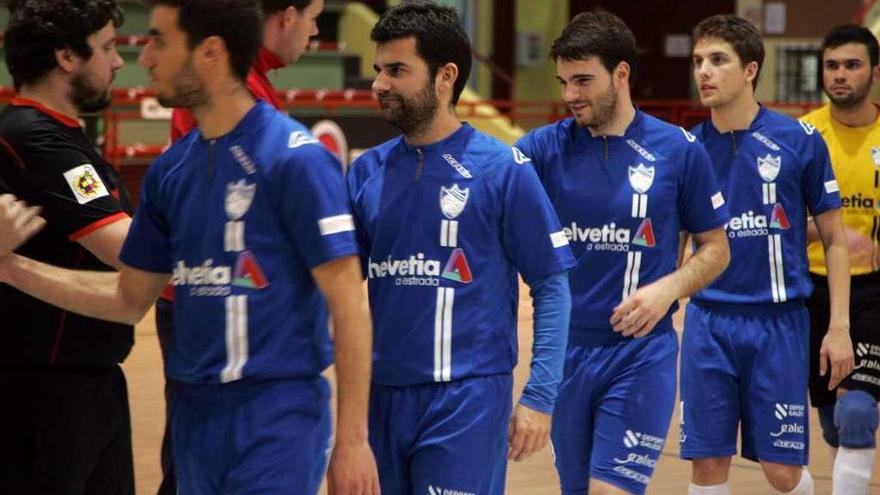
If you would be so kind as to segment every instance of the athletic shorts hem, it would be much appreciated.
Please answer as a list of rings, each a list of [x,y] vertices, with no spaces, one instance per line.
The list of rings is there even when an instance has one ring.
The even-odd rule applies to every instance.
[[[734,447],[733,449],[715,450],[686,450],[682,449],[679,454],[679,457],[684,460],[697,460],[709,458],[732,457],[737,454],[737,450]]]
[[[790,456],[779,456],[775,455],[761,456],[759,455],[757,459],[749,459],[758,462],[769,462],[788,465],[801,466],[807,466],[807,459],[803,458],[806,456],[800,456],[797,458]]]
[[[626,486],[619,480],[612,480],[605,477],[601,475],[596,475],[591,472],[590,477],[591,479],[595,479],[611,485],[615,487],[629,492],[635,495],[644,495],[647,489],[647,485],[642,485],[638,484],[638,488],[633,491],[633,486],[637,484],[633,481],[633,485]],[[653,479],[653,472],[651,477]]]

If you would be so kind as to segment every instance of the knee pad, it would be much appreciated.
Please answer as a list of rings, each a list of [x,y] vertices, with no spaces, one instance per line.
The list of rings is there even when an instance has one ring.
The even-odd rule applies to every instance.
[[[853,390],[845,393],[836,403],[834,411],[834,424],[837,426],[840,446],[853,449],[876,448],[875,434],[880,420],[877,404],[872,395],[860,390]]]
[[[833,405],[818,407],[818,416],[822,432],[823,439],[832,447],[837,448],[839,447],[839,439],[837,426],[835,425],[834,418],[834,414],[835,406]]]

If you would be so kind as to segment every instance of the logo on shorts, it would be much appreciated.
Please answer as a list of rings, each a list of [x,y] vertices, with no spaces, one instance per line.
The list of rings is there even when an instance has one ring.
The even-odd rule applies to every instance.
[[[647,434],[630,430],[626,430],[623,440],[623,444],[630,449],[641,447],[660,452],[662,450],[665,439]]]
[[[803,417],[805,409],[803,405],[776,403],[775,406],[775,415],[778,420],[782,421],[789,417]]]
[[[464,491],[445,488],[440,487],[435,485],[428,485],[428,495],[477,495],[473,492]]]
[[[773,443],[774,447],[797,450],[804,450],[805,444],[802,440],[806,430],[803,421],[805,414],[805,406],[798,404],[775,403],[773,413],[777,420],[782,421],[777,432],[770,432],[770,436],[776,439]],[[780,438],[788,435],[797,435],[794,440]]]
[[[859,357],[863,357],[868,354],[869,350],[869,346],[864,343],[860,342],[857,345],[856,353]]]

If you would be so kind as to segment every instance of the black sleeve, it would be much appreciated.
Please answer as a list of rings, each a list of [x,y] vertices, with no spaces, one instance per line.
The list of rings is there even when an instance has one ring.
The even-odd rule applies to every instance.
[[[95,153],[90,151],[85,137],[76,140],[70,133],[47,132],[32,130],[24,142],[4,141],[0,147],[4,156],[2,161],[4,170],[0,177],[4,177],[12,192],[31,205],[42,206],[42,214],[48,223],[72,239],[76,240],[114,221],[127,216],[118,200],[117,179],[111,167]]]

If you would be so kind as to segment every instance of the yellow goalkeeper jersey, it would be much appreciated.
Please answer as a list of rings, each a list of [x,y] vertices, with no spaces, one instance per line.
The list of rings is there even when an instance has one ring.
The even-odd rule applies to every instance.
[[[822,135],[828,147],[833,169],[840,189],[843,221],[847,229],[860,233],[873,244],[873,256],[862,253],[851,253],[851,263],[850,274],[855,275],[867,274],[878,270],[876,253],[880,232],[880,111],[876,121],[868,126],[855,128],[846,126],[836,121],[832,117],[829,104],[806,115],[801,119],[816,127]],[[823,248],[820,241],[809,242],[808,251],[811,272],[822,275],[827,275]]]

